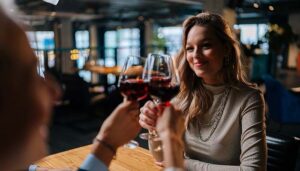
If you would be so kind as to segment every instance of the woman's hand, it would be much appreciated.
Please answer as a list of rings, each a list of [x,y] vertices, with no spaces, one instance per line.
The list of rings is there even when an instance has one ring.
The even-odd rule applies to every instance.
[[[156,124],[156,123],[158,116],[159,111],[155,104],[151,101],[147,101],[144,106],[140,109],[139,122],[140,125],[144,128],[150,130],[155,130]]]

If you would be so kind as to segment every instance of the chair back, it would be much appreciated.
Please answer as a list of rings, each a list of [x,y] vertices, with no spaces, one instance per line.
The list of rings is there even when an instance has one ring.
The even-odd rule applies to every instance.
[[[298,150],[298,146],[299,142],[292,137],[281,135],[277,133],[269,133],[268,131],[266,140],[267,140],[268,151],[267,168],[268,171],[294,171],[295,169],[297,158]]]
[[[264,75],[263,77],[264,83],[266,87],[265,99],[268,105],[269,113],[268,111],[270,119],[276,121],[280,123],[300,123],[300,96],[298,96],[289,91],[278,81],[269,75]]]

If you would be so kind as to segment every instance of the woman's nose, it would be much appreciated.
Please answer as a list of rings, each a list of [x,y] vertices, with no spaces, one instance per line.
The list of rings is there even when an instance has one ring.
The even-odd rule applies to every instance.
[[[193,53],[193,58],[199,58],[203,57],[201,50],[198,48],[196,48]]]

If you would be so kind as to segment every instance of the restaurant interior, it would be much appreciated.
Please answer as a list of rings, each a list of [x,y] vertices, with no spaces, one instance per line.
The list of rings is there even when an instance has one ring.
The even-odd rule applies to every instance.
[[[134,55],[146,57],[149,53],[161,53],[175,56],[179,51],[182,44],[182,22],[188,17],[204,11],[215,12],[223,15],[234,31],[244,50],[249,80],[258,85],[263,92],[267,106],[266,116],[268,151],[268,170],[275,170],[282,166],[288,170],[300,170],[300,114],[300,0],[294,0],[43,0],[16,0],[17,7],[22,13],[18,15],[18,19],[24,24],[29,41],[39,61],[37,70],[42,77],[45,72],[50,72],[58,82],[63,93],[61,100],[55,104],[50,128],[49,149],[52,154],[90,144],[97,133],[102,123],[122,100],[122,96],[118,88],[118,78],[125,59],[129,55]],[[142,148],[148,149],[148,142],[136,136],[136,140]],[[12,8],[9,12],[13,13],[18,10]]]

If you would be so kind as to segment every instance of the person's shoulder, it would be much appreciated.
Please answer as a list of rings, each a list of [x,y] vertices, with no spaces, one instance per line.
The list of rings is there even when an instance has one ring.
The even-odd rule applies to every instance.
[[[265,102],[264,103],[264,98],[262,93],[259,89],[258,86],[254,85],[241,84],[237,85],[232,88],[233,92],[232,93],[233,98],[237,106],[239,106],[241,112],[242,111],[247,111],[255,106],[261,108],[259,109],[263,109]],[[245,112],[240,113],[243,114],[245,114]]]
[[[234,94],[242,98],[246,98],[247,99],[250,97],[260,97],[262,96],[262,92],[256,84],[250,84],[238,83],[234,85],[233,84],[232,89]]]

